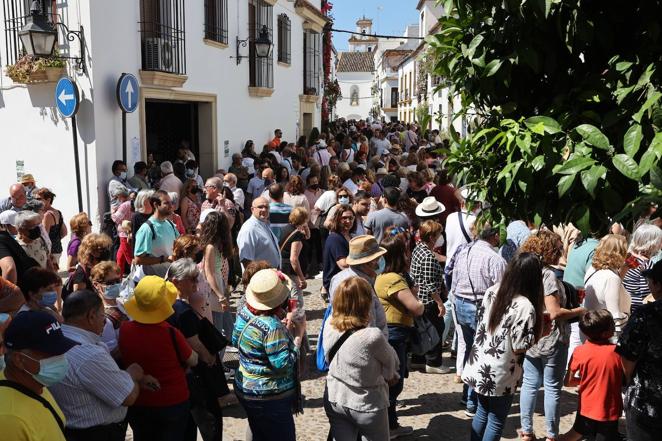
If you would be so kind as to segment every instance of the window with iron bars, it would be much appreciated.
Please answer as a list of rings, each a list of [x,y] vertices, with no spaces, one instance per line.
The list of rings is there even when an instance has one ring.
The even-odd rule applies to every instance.
[[[321,43],[320,34],[312,31],[304,31],[304,94],[309,95],[319,95],[320,89],[320,70],[321,65],[320,56],[320,47]]]
[[[262,0],[250,0],[248,5],[249,11],[249,86],[256,87],[273,88],[273,56],[272,52],[268,57],[262,58],[257,56],[257,52],[255,46],[255,42],[259,37],[261,31],[265,25],[269,35],[269,40],[273,42],[273,7]]]
[[[5,43],[5,56],[4,60],[7,65],[14,65],[22,56],[26,55],[25,49],[22,45],[18,34],[25,24],[30,15],[30,8],[33,0],[3,0],[3,10]],[[56,0],[49,0],[45,2],[46,13],[52,23],[58,23],[57,8],[57,4]]]
[[[142,69],[148,71],[158,71],[182,75],[186,73],[185,17],[184,0],[141,0],[141,14],[140,29],[142,48]]]
[[[228,0],[205,0],[205,11],[204,38],[210,40],[227,44],[228,42]]]
[[[289,18],[286,14],[280,14],[278,17],[278,26],[277,30],[278,34],[278,62],[289,64],[291,63],[291,22]]]

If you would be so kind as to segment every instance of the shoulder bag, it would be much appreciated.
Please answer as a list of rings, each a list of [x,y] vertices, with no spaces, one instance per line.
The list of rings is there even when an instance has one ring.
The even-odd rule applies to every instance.
[[[432,323],[425,315],[423,315],[414,319],[414,327],[415,331],[413,337],[411,347],[413,354],[420,355],[424,355],[438,345],[441,339],[441,337]]]

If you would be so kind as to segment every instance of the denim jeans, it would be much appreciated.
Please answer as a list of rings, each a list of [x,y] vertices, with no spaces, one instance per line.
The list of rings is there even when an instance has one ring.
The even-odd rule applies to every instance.
[[[465,354],[457,354],[458,358],[463,358],[463,367],[467,360],[473,344],[476,328],[476,313],[477,307],[475,303],[459,297],[455,297],[455,313],[458,325],[465,343]],[[465,384],[467,400],[467,410],[474,412],[477,406],[476,392]]]
[[[471,441],[498,441],[501,437],[502,432],[514,397],[513,395],[493,396],[486,396],[477,394],[478,407],[472,423],[471,432]]]
[[[185,438],[189,416],[189,402],[187,401],[176,405],[160,407],[133,406],[129,407],[128,415],[129,423],[133,432],[133,439],[136,441],[150,441],[154,440],[167,441],[180,441]]]
[[[410,340],[413,329],[408,327],[388,325],[388,329],[389,335],[388,339],[389,343],[393,348],[397,354],[399,361],[399,374],[400,378],[397,383],[389,387],[389,406],[388,411],[389,427],[394,428],[398,426],[398,419],[396,413],[396,405],[397,399],[403,389],[404,379],[408,376],[407,365],[407,347]]]
[[[282,399],[270,400],[250,400],[238,395],[238,398],[246,413],[251,431],[253,441],[296,441],[295,426],[292,411],[292,407],[293,395]]]
[[[544,408],[547,437],[552,438],[557,438],[559,434],[559,420],[560,394],[565,374],[568,346],[559,343],[555,352],[549,356],[530,357],[526,356],[523,365],[523,380],[520,392],[521,424],[523,433],[533,433],[533,416],[536,404],[538,388],[544,384]]]
[[[423,356],[417,355],[412,355],[412,363],[423,364],[424,362],[427,366],[436,367],[441,367],[443,362],[442,357],[442,352],[443,340],[440,340],[440,342]],[[439,316],[439,310],[436,302],[434,301],[425,305],[424,315],[436,329],[439,336],[441,337],[445,328],[444,318]]]

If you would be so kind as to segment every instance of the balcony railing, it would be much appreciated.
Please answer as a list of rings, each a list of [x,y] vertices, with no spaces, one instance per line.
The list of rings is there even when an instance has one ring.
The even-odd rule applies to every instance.
[[[185,17],[184,6],[184,0],[162,0],[158,1],[148,0],[141,0],[141,16],[140,29],[142,48],[142,69],[148,71],[157,71],[182,75],[186,73]]]

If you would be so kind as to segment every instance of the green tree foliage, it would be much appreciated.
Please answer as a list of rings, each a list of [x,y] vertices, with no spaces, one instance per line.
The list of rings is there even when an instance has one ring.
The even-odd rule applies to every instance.
[[[662,170],[657,166],[662,154],[662,109],[661,105],[662,91],[662,2],[658,0],[601,1],[573,0],[447,0],[439,2],[446,8],[439,32],[428,39],[435,62],[434,71],[452,85],[452,92],[461,96],[465,114],[470,117],[475,130],[464,140],[454,134],[446,165],[451,172],[470,185],[475,193],[487,197],[493,204],[492,215],[503,221],[516,218],[528,218],[546,224],[572,221],[584,231],[602,231],[613,219],[631,221],[649,202],[661,200]]]

